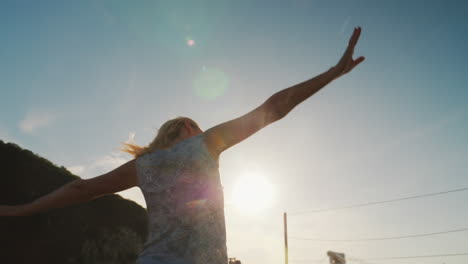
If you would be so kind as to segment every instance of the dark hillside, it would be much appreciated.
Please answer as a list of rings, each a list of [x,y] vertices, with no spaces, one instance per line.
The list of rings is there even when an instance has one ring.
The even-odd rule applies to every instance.
[[[146,210],[132,201],[124,199],[117,195],[106,195],[90,202],[62,209],[58,209],[28,217],[0,217],[0,263],[133,263],[146,238],[147,228]],[[78,178],[70,173],[63,167],[57,167],[49,161],[36,155],[30,151],[22,149],[16,145],[0,141],[0,158],[1,162],[0,185],[0,203],[9,205],[25,203],[53,191],[64,184]]]

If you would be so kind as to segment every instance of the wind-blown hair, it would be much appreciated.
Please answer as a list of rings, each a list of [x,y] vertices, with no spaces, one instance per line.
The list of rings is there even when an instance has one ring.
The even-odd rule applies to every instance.
[[[165,122],[158,130],[158,134],[149,145],[143,147],[135,144],[129,143],[121,143],[124,145],[121,150],[128,153],[132,155],[136,158],[156,150],[169,148],[173,145],[175,140],[179,137],[182,126],[183,128],[185,120],[189,120],[192,122],[190,118],[184,117],[178,117]]]

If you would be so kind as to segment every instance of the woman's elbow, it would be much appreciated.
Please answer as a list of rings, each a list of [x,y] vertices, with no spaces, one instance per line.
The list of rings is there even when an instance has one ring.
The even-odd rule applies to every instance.
[[[272,123],[277,121],[283,118],[288,114],[289,110],[287,109],[286,105],[281,103],[281,102],[282,101],[277,99],[279,98],[271,97],[263,104],[263,106],[266,117],[268,123]]]
[[[70,183],[70,187],[71,187],[79,191],[85,191],[87,187],[87,180],[83,179],[76,179]]]
[[[90,200],[98,196],[99,196],[96,186],[93,186],[93,181],[90,180],[92,179],[77,179],[72,183],[72,187],[74,188],[76,192],[80,194],[79,196],[82,197],[83,202]]]

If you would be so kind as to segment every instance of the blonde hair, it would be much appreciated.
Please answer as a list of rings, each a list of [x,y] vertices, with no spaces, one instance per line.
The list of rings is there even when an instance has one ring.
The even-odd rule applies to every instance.
[[[168,148],[172,146],[177,138],[179,137],[182,126],[183,128],[185,120],[189,120],[194,123],[196,123],[190,119],[186,117],[178,117],[165,122],[158,130],[157,136],[153,140],[149,145],[143,147],[135,144],[129,143],[121,143],[124,145],[121,150],[128,153],[132,155],[136,158],[151,152],[155,150]]]

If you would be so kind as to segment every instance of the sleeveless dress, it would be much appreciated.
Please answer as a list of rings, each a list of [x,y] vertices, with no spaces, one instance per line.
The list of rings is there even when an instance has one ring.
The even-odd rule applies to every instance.
[[[139,263],[227,264],[228,260],[227,255],[223,192],[217,163],[208,151],[204,141],[203,133],[180,142],[171,148],[152,152],[137,158],[136,167],[139,183],[147,204],[149,229],[148,238],[138,259]]]

